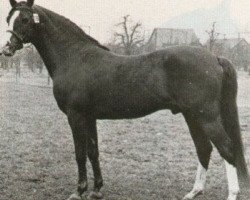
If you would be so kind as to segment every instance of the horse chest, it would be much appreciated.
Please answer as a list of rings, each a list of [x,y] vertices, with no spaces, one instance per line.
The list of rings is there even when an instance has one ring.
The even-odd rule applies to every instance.
[[[90,100],[89,98],[89,94],[86,88],[87,88],[86,85],[83,81],[71,79],[67,79],[67,77],[63,78],[65,79],[62,79],[54,81],[54,83],[53,92],[57,103],[60,109],[65,113],[67,113],[67,110],[73,108],[86,113],[86,109],[89,109]]]
[[[58,87],[54,86],[53,89],[54,96],[58,106],[60,109],[61,110],[65,113],[66,113],[66,108],[67,96],[67,92],[60,87]]]

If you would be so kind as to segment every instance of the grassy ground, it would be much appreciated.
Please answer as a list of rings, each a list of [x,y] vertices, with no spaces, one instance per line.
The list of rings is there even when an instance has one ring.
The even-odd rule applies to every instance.
[[[0,200],[65,200],[75,189],[77,180],[77,172],[72,138],[66,118],[58,109],[52,94],[51,88],[47,88],[10,83],[0,82]],[[168,111],[161,111],[146,117],[134,120],[106,121],[99,121],[98,126],[100,142],[100,158],[105,184],[103,190],[106,200],[180,200],[192,187],[195,175],[197,160],[195,150],[186,125],[181,115],[174,116]],[[227,198],[227,186],[223,161],[215,150],[213,155],[208,176],[207,188],[205,196],[198,197],[197,200],[222,200]],[[240,81],[239,105],[241,125],[246,151],[248,166],[250,166],[250,77],[241,72],[239,76]],[[93,184],[92,173],[88,164],[90,189]],[[241,195],[240,200],[249,200],[245,192]]]

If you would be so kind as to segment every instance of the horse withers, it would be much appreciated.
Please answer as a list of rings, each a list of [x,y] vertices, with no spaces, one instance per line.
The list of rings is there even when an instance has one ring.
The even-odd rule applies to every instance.
[[[229,195],[227,200],[236,200],[239,192],[239,178],[249,190],[249,176],[244,156],[236,103],[237,89],[236,73],[232,65],[227,59],[218,58],[202,48],[192,47],[174,47],[144,55],[134,56],[120,56],[114,54],[85,33],[71,21],[53,12],[39,6],[34,6],[34,0],[18,3],[14,0],[10,0],[12,7],[8,17],[10,38],[2,52],[5,56],[13,56],[17,50],[22,48],[24,43],[32,43],[38,50],[46,66],[53,81],[53,92],[59,108],[67,115],[69,124],[72,130],[79,175],[77,192],[71,196],[70,200],[79,199],[87,189],[87,175],[86,162],[88,157],[92,165],[94,176],[94,187],[91,198],[102,198],[100,191],[103,185],[103,181],[99,161],[99,155],[96,123],[96,119],[124,119],[141,117],[162,109],[169,109],[174,113],[182,113],[187,123],[198,154],[199,162],[195,184],[192,191],[186,195],[183,199],[193,199],[204,191],[206,176],[213,144],[225,160],[228,179]]]

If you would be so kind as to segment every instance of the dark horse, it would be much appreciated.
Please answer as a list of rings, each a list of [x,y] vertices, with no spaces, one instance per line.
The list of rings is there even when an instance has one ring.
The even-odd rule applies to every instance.
[[[201,48],[189,47],[174,47],[144,55],[136,56],[119,56],[112,53],[105,47],[100,44],[67,19],[42,7],[33,5],[34,0],[18,3],[14,0],[10,0],[12,8],[7,19],[10,27],[10,39],[1,52],[7,56],[13,56],[15,51],[21,49],[24,43],[33,43],[43,59],[53,81],[53,89],[54,95],[60,109],[67,115],[69,124],[72,129],[79,174],[79,181],[77,193],[72,195],[69,199],[81,199],[81,195],[87,190],[87,176],[86,162],[88,157],[92,165],[94,174],[94,188],[91,197],[101,198],[100,190],[103,185],[103,181],[100,168],[96,123],[96,119],[119,119],[140,117],[162,109],[169,109],[174,113],[182,113],[188,125],[197,150],[199,161],[196,180],[193,190],[184,197],[184,199],[191,199],[203,192],[213,143],[221,155],[225,159],[228,178],[229,190],[228,200],[236,200],[239,190],[238,177],[249,188],[249,176],[243,152],[243,146],[240,131],[236,101],[237,86],[236,73],[230,62],[223,58],[218,58]]]

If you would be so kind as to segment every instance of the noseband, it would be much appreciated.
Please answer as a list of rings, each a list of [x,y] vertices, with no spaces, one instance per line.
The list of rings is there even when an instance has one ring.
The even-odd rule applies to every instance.
[[[24,41],[23,37],[22,37],[16,32],[12,30],[8,30],[5,32],[8,32],[15,36],[18,40],[19,41],[22,43],[24,43]]]

